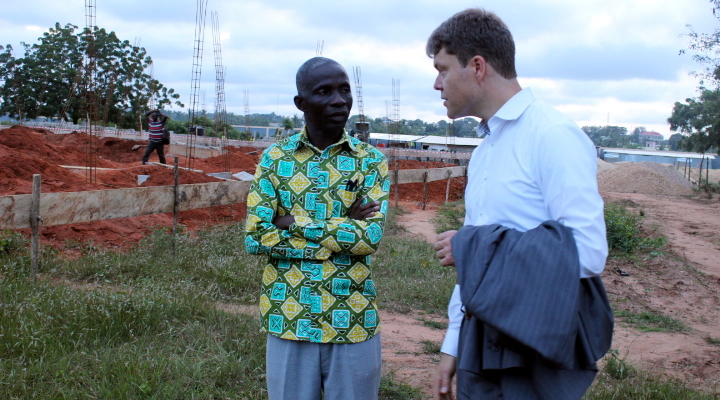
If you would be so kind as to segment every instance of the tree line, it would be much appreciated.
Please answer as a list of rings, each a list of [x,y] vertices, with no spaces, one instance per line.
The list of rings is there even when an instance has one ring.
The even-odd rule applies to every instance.
[[[94,109],[97,122],[124,128],[137,128],[152,99],[158,108],[173,104],[183,107],[175,90],[165,86],[146,72],[153,61],[144,48],[119,39],[116,34],[97,27],[78,30],[77,26],[70,24],[63,26],[57,23],[32,45],[22,42],[20,51],[16,52],[12,45],[0,46],[0,113],[18,119],[34,119],[41,116],[77,123],[86,117],[88,109]],[[95,55],[91,59],[88,54]]]
[[[704,66],[704,70],[693,73],[699,78],[698,97],[688,98],[684,102],[676,102],[673,107],[672,114],[668,119],[671,131],[687,134],[681,137],[680,146],[685,150],[703,153],[710,151],[720,154],[720,60],[717,56],[720,52],[720,29],[716,29],[711,33],[697,32],[688,24],[690,31],[687,35],[689,39],[689,50],[694,53],[693,59]],[[720,20],[720,0],[711,0],[713,17]],[[686,50],[680,50],[681,55]]]

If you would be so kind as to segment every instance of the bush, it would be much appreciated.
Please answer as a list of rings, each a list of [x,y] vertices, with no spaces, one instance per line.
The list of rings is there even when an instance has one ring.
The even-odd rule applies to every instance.
[[[629,213],[626,208],[617,204],[606,204],[604,210],[607,233],[608,246],[610,251],[617,251],[626,254],[631,254],[640,246],[642,239],[640,235],[641,231],[640,221],[642,216]]]
[[[20,233],[12,231],[7,230],[0,232],[0,254],[8,254],[13,253],[25,247],[27,241],[25,239]]]

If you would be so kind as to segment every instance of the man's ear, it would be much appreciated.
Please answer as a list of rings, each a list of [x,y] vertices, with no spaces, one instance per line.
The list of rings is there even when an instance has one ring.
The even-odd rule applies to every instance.
[[[303,108],[303,104],[304,100],[302,96],[298,95],[297,94],[294,98],[294,102],[296,106],[300,111],[305,112],[305,111]]]
[[[486,60],[481,55],[477,55],[470,59],[468,63],[468,67],[472,68],[475,76],[478,82],[482,82],[484,78],[488,71],[487,72],[488,65]]]

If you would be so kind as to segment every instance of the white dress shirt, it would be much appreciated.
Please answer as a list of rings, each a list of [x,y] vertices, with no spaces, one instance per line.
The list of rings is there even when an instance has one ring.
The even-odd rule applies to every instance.
[[[500,108],[484,127],[488,132],[482,143],[474,150],[468,168],[468,181],[465,193],[465,225],[477,225],[498,224],[524,232],[534,228],[546,220],[555,220],[572,229],[579,255],[581,278],[596,276],[603,271],[608,251],[605,226],[603,201],[598,192],[596,174],[597,164],[595,147],[585,133],[573,122],[558,111],[535,99],[530,89],[526,88],[514,96]],[[456,356],[460,324],[463,316],[459,288],[456,284],[448,309],[450,322],[441,352]]]

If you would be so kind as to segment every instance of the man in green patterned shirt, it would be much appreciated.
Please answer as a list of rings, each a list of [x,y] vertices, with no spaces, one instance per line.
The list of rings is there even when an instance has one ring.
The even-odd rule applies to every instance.
[[[304,114],[306,125],[302,132],[274,144],[263,153],[248,196],[248,208],[246,246],[249,253],[267,255],[260,304],[262,327],[268,334],[266,366],[268,393],[271,400],[295,399],[358,400],[376,399],[381,375],[379,319],[374,282],[370,269],[371,254],[376,250],[383,234],[390,185],[387,163],[383,154],[371,146],[349,136],[344,130],[352,105],[352,97],[349,79],[343,67],[333,60],[316,56],[304,63],[297,72],[295,104]]]

